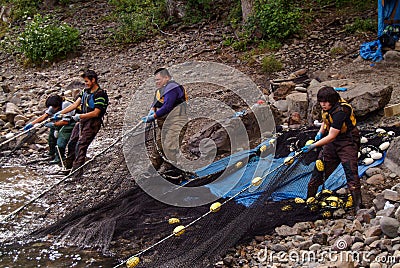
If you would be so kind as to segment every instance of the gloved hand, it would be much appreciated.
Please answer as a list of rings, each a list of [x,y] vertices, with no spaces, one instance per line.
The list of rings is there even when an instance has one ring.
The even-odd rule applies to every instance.
[[[316,141],[320,140],[321,138],[322,140],[323,134],[320,132],[318,132],[314,139]]]
[[[156,112],[152,109],[151,109],[148,114],[148,116],[153,116],[155,113]]]
[[[154,121],[155,119],[154,115],[150,115],[152,116],[145,116],[140,119],[145,123],[148,123]]]
[[[54,128],[54,122],[48,122],[43,126],[50,128]]]
[[[62,119],[64,115],[59,112],[58,112],[54,114],[52,118],[53,120],[57,121]]]
[[[80,121],[80,114],[74,114],[76,115],[72,116],[73,120],[77,122]]]
[[[301,148],[301,151],[304,153],[306,153],[316,148],[315,144],[311,144],[309,145],[305,145],[305,146]]]
[[[58,138],[59,131],[58,133],[57,129],[55,132],[54,130],[54,138]]]
[[[25,125],[23,129],[25,131],[26,131],[32,128],[33,126],[33,124],[29,123]]]

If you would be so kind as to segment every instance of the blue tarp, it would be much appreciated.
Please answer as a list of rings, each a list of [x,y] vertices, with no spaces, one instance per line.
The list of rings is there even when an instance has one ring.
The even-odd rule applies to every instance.
[[[237,203],[249,206],[255,202],[264,191],[272,191],[270,200],[277,201],[299,197],[306,198],[307,192],[307,185],[311,177],[311,173],[314,167],[315,161],[306,166],[302,163],[297,163],[297,169],[306,171],[281,182],[276,171],[283,165],[285,158],[275,158],[271,155],[264,157],[255,156],[242,168],[230,173],[223,178],[211,183],[205,186],[216,196],[222,198],[228,198],[232,197],[250,185],[252,179],[258,176],[266,176],[263,182],[258,188],[252,187],[234,198]],[[196,172],[199,176],[203,176],[207,174],[211,174],[217,171],[221,171],[228,166],[229,160],[231,165],[257,151],[261,145],[252,150],[242,152],[220,160]],[[337,190],[347,185],[343,167],[340,165],[325,182],[325,189]],[[370,166],[359,165],[359,177],[363,176],[365,172],[368,168],[382,164],[384,160],[385,155],[380,160],[374,161]],[[275,190],[270,187],[275,187],[278,186]],[[268,145],[268,142],[263,143]]]
[[[377,32],[378,39],[374,41],[368,42],[363,43],[360,48],[360,55],[363,59],[372,61],[377,62],[381,61],[383,59],[382,52],[382,45],[379,39],[384,32],[386,26],[390,25],[394,26],[396,25],[400,25],[400,0],[378,0],[378,34]]]
[[[400,0],[378,0],[378,37],[382,35],[383,31],[388,24],[384,22],[387,21],[393,20],[393,24],[395,25],[399,25],[400,23]]]

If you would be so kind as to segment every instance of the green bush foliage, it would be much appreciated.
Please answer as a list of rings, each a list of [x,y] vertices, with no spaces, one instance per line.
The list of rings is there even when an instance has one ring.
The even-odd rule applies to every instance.
[[[264,0],[257,0],[255,3],[254,12],[253,16],[249,18],[249,22],[248,26],[252,29],[260,32],[264,40],[268,39],[283,40],[294,34],[298,33],[301,29],[299,21],[301,17],[301,10],[295,6],[294,0],[276,0],[272,1]]]
[[[162,29],[168,22],[164,16],[166,8],[164,0],[157,0],[153,1],[149,0],[110,0],[110,4],[114,5],[116,9],[115,12],[115,17],[119,23],[119,27],[113,31],[113,35],[111,39],[119,43],[125,44],[138,42],[152,35],[158,28]]]
[[[350,33],[354,33],[359,32],[357,33],[368,32],[376,32],[377,30],[377,23],[375,20],[369,19],[361,19],[357,18],[352,24],[349,24],[345,26],[345,28],[346,32]]]
[[[18,20],[23,19],[28,17],[32,17],[38,12],[40,4],[42,3],[42,0],[0,0],[0,4],[3,5],[7,6],[11,6],[11,15],[13,20]]]
[[[65,57],[69,53],[75,51],[80,43],[78,30],[66,24],[53,20],[47,16],[35,15],[32,21],[26,25],[25,30],[18,36],[18,50],[30,61],[35,64],[45,61],[54,61]]]
[[[190,24],[196,23],[202,20],[203,19],[208,19],[213,11],[211,9],[213,0],[188,0],[186,1],[185,12],[185,16],[183,19],[185,23]]]
[[[267,73],[270,74],[274,72],[280,71],[283,69],[283,65],[280,61],[276,59],[274,55],[269,55],[271,56],[267,56],[262,59],[262,70]]]

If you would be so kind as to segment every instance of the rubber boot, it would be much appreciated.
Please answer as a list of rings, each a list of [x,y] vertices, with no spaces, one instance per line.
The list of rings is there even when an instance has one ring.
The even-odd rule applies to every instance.
[[[359,190],[354,190],[356,191],[351,191],[351,193],[353,201],[353,206],[355,214],[357,214],[358,210],[363,207],[362,202],[362,198],[361,191]]]
[[[311,197],[315,197],[317,193],[319,186],[319,185],[310,184],[309,182],[308,187],[307,194],[307,198]]]

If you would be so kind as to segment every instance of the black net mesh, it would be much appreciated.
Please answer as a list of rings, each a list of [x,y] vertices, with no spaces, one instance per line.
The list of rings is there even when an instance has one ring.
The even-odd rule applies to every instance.
[[[136,185],[131,185],[130,190],[115,196],[112,200],[108,198],[94,207],[85,207],[83,203],[72,213],[50,226],[32,233],[35,237],[51,234],[56,235],[58,240],[62,241],[67,245],[72,245],[82,247],[95,247],[108,254],[109,250],[117,251],[123,247],[123,242],[112,244],[112,241],[130,241],[132,255],[139,254],[141,261],[140,265],[147,267],[204,267],[211,266],[230,248],[239,242],[251,238],[255,235],[267,233],[273,231],[275,227],[283,225],[292,225],[297,222],[314,220],[321,217],[320,213],[312,212],[305,204],[297,204],[292,201],[272,202],[271,195],[277,188],[289,185],[297,179],[300,174],[310,173],[314,166],[308,164],[316,160],[317,153],[309,153],[299,155],[293,164],[289,165],[283,164],[274,170],[265,172],[265,178],[255,202],[248,206],[232,200],[224,204],[219,211],[203,217],[210,209],[209,205],[192,208],[186,208],[171,206],[158,201],[148,195]],[[277,137],[277,146],[276,157],[286,156],[289,152],[302,147],[306,141],[313,138],[318,130],[315,129],[303,129],[284,132]],[[107,176],[113,176],[118,173],[123,184],[124,179],[118,170],[122,170],[129,176],[121,156],[118,160],[108,161],[108,166],[102,166],[101,176],[98,181],[107,180]],[[184,234],[179,236],[174,236],[158,244],[157,242],[172,234],[173,229],[177,226],[168,224],[168,219],[173,217],[181,219],[181,225],[188,226]],[[370,136],[369,140],[377,146],[381,143],[385,136],[377,134],[374,129],[361,132],[365,136]],[[255,154],[247,161],[247,165],[251,165],[259,159],[259,155]],[[95,170],[102,161],[92,162],[88,168]],[[119,154],[120,146],[116,146],[107,154]],[[249,193],[245,191],[236,197],[236,200]],[[287,204],[292,205],[290,210],[282,209]],[[389,129],[394,131],[395,136],[399,135],[398,129]],[[244,178],[250,183],[253,177]],[[128,256],[118,256],[125,260]],[[220,199],[222,204],[227,199]],[[154,131],[151,127],[146,131]],[[306,184],[298,187],[307,187]],[[207,180],[213,179],[207,176]]]

